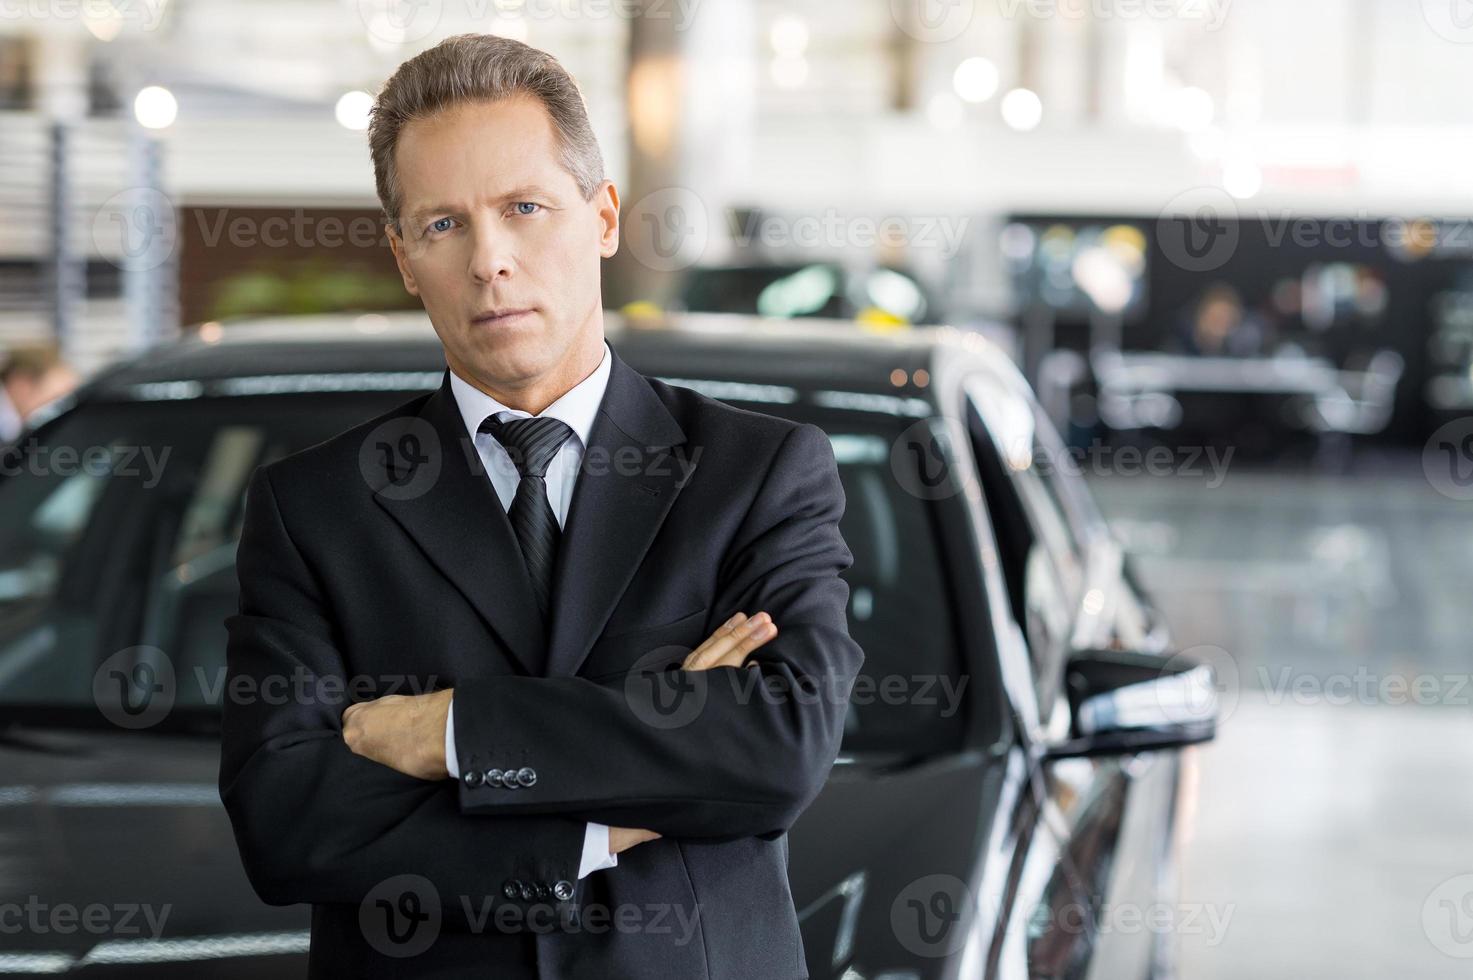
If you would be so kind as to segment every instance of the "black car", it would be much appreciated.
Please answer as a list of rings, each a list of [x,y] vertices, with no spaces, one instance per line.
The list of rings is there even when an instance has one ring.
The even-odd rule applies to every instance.
[[[843,749],[826,789],[791,831],[791,875],[811,975],[816,978],[1159,977],[1171,975],[1170,928],[1125,928],[1118,911],[1173,925],[1172,858],[1183,777],[1180,747],[1212,737],[1216,711],[1210,670],[1169,655],[1162,630],[1078,477],[1056,465],[1064,451],[1010,361],[978,336],[943,328],[872,337],[849,325],[688,316],[658,329],[623,328],[609,316],[609,340],[635,369],[751,409],[819,424],[831,437],[847,497],[842,531],[852,551],[850,629],[867,656],[852,697]],[[0,958],[0,972],[24,975],[282,977],[304,974],[310,909],[264,905],[247,884],[216,786],[226,618],[236,607],[234,557],[246,482],[255,466],[308,446],[440,384],[444,357],[423,316],[363,316],[244,323],[152,351],[95,379],[0,457]]]

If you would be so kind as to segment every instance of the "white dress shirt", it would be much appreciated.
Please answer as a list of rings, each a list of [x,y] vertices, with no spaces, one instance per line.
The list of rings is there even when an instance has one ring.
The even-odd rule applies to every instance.
[[[561,446],[545,472],[548,500],[560,528],[564,526],[578,473],[592,427],[605,392],[611,369],[611,354],[606,342],[601,362],[590,375],[546,408],[538,417],[555,417],[569,426],[574,433]],[[521,477],[508,452],[491,434],[477,431],[487,417],[532,418],[529,412],[511,409],[451,372],[450,385],[465,424],[504,510],[509,510]],[[617,856],[609,853],[609,827],[591,821],[587,826],[579,874],[580,879],[592,872],[617,865]],[[452,698],[445,730],[445,752],[447,768],[452,779],[460,775],[454,740],[454,702]]]

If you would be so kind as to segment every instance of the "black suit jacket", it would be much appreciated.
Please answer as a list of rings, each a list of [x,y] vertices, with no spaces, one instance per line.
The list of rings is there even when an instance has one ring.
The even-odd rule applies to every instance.
[[[839,748],[848,694],[864,657],[847,633],[844,571],[853,559],[837,528],[845,502],[829,440],[819,428],[742,410],[639,375],[615,355],[561,538],[550,627],[543,629],[511,527],[461,420],[449,384],[321,444],[256,469],[249,486],[238,562],[240,613],[230,616],[220,789],[251,884],[268,904],[312,903],[311,973],[315,976],[465,976],[781,980],[807,976],[787,873],[787,829],[821,789]],[[423,782],[353,754],[341,739],[341,710],[353,700],[447,688],[455,688],[455,741],[463,779]],[[686,653],[736,611],[771,613],[780,633],[744,666],[694,673],[676,670]],[[617,867],[577,879],[586,821],[654,829],[665,836],[623,852]]]

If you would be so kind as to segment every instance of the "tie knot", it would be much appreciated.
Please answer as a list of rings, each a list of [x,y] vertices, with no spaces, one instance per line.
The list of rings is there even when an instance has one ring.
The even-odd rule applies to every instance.
[[[505,449],[522,477],[542,477],[555,454],[566,440],[573,435],[573,430],[561,420],[550,417],[511,418],[503,420],[491,415],[481,425],[478,431],[491,434]]]

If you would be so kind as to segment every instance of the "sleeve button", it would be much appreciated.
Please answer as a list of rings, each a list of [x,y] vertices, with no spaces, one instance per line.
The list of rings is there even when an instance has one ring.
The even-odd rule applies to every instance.
[[[553,894],[559,901],[565,901],[571,898],[573,894],[573,886],[568,880],[558,880],[553,887]]]
[[[485,785],[492,787],[499,788],[503,786],[503,778],[504,774],[501,769],[493,768],[486,770],[484,777]]]
[[[517,782],[523,787],[531,787],[535,785],[538,777],[535,769],[528,767],[523,767],[516,772]]]
[[[503,894],[508,899],[514,900],[520,896],[520,882],[514,879],[510,879],[505,882],[503,888]]]
[[[478,770],[468,770],[463,774],[462,779],[464,785],[471,788],[475,788],[481,786],[483,781],[482,773]]]

